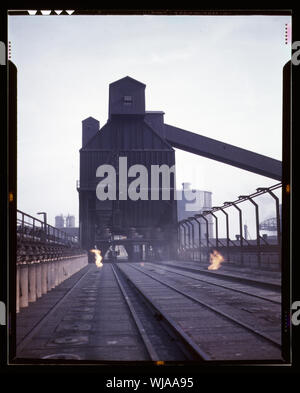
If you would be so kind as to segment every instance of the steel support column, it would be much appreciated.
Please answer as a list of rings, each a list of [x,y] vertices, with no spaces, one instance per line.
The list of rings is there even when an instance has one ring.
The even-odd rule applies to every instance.
[[[209,211],[208,214],[210,214],[215,218],[216,230],[216,246],[218,249],[219,244],[218,233],[218,217],[211,211]]]
[[[206,241],[208,249],[210,247],[209,240],[209,232],[208,221],[203,214],[196,214],[195,216],[196,218],[201,217],[203,218],[206,223]]]
[[[186,249],[186,228],[183,223],[182,221],[180,225],[182,226],[183,230],[183,248]]]
[[[280,221],[281,219],[280,214],[279,199],[272,191],[267,188],[258,188],[257,191],[264,191],[268,192],[275,201],[276,209],[276,217],[277,235],[277,242],[278,246],[281,246],[281,225]]]
[[[190,219],[196,221],[198,225],[199,241],[199,259],[200,263],[202,261],[201,254],[201,225],[200,221],[196,220],[198,219],[194,217],[190,217]]]
[[[259,207],[257,203],[252,200],[252,198],[248,197],[247,199],[255,206],[256,224],[256,228],[257,244],[258,250],[257,254],[258,262],[258,266],[261,266],[261,259],[260,246],[261,244],[260,239],[259,222]]]
[[[234,206],[239,212],[239,221],[240,237],[240,247],[243,247],[243,236],[242,219],[242,210],[233,203],[232,206]]]
[[[188,229],[188,249],[190,253],[191,243],[191,226],[188,224],[190,224],[188,220],[183,220],[183,224],[185,224]]]
[[[189,250],[190,244],[190,238],[191,236],[190,231],[190,227],[186,222],[186,220],[183,220],[182,223],[183,227],[188,229],[187,230],[186,232],[185,230],[185,234],[187,234],[188,241],[187,243],[185,239],[185,243],[186,247],[185,248],[187,253],[188,248]],[[185,238],[186,240],[186,237]]]
[[[243,253],[243,236],[242,219],[242,210],[233,203],[232,206],[233,206],[238,210],[239,214],[239,219],[240,237],[240,248],[241,246],[240,259],[242,266],[244,262]]]
[[[179,240],[179,247],[180,251],[185,249],[186,245],[186,229],[181,220],[178,224]],[[183,233],[182,234],[181,228],[183,229]]]
[[[192,222],[189,220],[191,220],[191,216],[190,218],[189,216],[186,222],[191,226],[192,242],[192,259],[194,262],[194,253],[195,239],[194,226]]]
[[[276,216],[277,234],[277,243],[279,247],[279,263],[281,266],[282,258],[281,239],[281,219],[280,214],[279,199],[272,191],[268,189],[268,193],[274,198],[276,206]]]
[[[219,209],[225,214],[226,218],[226,246],[229,247],[230,240],[229,235],[229,222],[228,213],[225,212],[223,208],[222,210],[221,206]]]
[[[261,245],[260,238],[259,221],[259,207],[257,203],[253,201],[253,199],[249,197],[247,198],[255,207],[256,225],[257,246],[259,248],[260,248],[260,243]]]

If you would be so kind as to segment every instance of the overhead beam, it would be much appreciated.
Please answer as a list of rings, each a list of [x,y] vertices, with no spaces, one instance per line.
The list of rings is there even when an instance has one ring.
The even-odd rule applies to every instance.
[[[282,177],[282,162],[278,160],[241,148],[225,143],[197,134],[169,125],[165,124],[165,138],[173,147],[214,160],[245,170],[280,181]]]

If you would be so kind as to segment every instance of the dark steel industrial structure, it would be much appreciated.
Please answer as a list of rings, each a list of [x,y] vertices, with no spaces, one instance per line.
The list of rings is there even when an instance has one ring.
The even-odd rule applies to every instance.
[[[121,244],[125,247],[130,259],[147,259],[152,254],[158,257],[161,251],[171,255],[176,239],[177,209],[174,194],[170,192],[171,200],[123,200],[119,200],[119,180],[118,169],[119,157],[127,157],[127,164],[128,168],[136,164],[143,164],[151,174],[151,165],[160,165],[165,164],[171,167],[175,164],[175,151],[169,143],[163,138],[163,112],[145,112],[145,85],[129,77],[126,77],[111,84],[109,90],[109,118],[106,124],[99,130],[99,122],[91,117],[83,120],[82,139],[82,147],[80,151],[80,182],[78,186],[80,206],[79,217],[81,246],[87,250],[96,246],[101,249],[103,255],[110,246]],[[110,164],[116,169],[116,191],[117,199],[101,201],[96,197],[96,186],[100,179],[96,177],[96,171],[99,165]],[[170,189],[174,190],[175,180],[172,175]],[[150,191],[150,179],[148,179]]]
[[[110,247],[113,253],[115,245],[124,245],[130,260],[145,260],[151,258],[168,258],[177,256],[177,224],[176,201],[172,191],[176,189],[175,178],[171,176],[170,189],[170,200],[150,200],[134,200],[119,198],[119,157],[127,157],[127,167],[137,164],[143,164],[151,174],[151,165],[167,165],[171,168],[175,163],[175,154],[174,147],[268,177],[280,180],[282,168],[280,161],[243,149],[165,124],[162,111],[151,112],[145,110],[145,84],[127,76],[109,85],[109,119],[101,129],[98,121],[91,117],[82,121],[82,147],[80,151],[80,180],[76,187],[79,193],[80,245],[87,250],[96,247],[100,248],[103,256]],[[99,200],[96,195],[96,189],[100,179],[96,177],[97,167],[107,164],[112,165],[116,171],[116,200]],[[150,179],[148,179],[148,193],[151,187]]]

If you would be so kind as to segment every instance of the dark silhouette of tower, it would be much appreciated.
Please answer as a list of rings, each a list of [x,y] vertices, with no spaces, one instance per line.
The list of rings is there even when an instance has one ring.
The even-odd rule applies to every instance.
[[[101,129],[98,121],[90,117],[82,121],[82,147],[80,151],[80,182],[78,188],[80,209],[79,213],[81,246],[85,249],[89,249],[97,245],[103,256],[108,248],[121,243],[126,249],[130,259],[145,259],[150,252],[162,257],[170,255],[175,248],[177,216],[176,200],[174,199],[175,179],[173,175],[170,176],[170,200],[161,200],[161,188],[159,200],[151,200],[151,166],[167,164],[170,169],[175,163],[175,152],[172,147],[164,138],[163,112],[145,112],[145,84],[128,76],[110,84],[109,89],[109,117],[107,122]],[[137,164],[142,164],[148,171],[148,200],[131,200],[128,196],[127,200],[123,200],[124,196],[119,197],[119,157],[127,157],[127,168]],[[96,172],[98,167],[107,164],[114,166],[116,173],[116,200],[99,200],[96,195],[96,187],[101,179],[96,177]],[[134,178],[128,179],[128,186]],[[159,189],[163,181],[160,177]]]

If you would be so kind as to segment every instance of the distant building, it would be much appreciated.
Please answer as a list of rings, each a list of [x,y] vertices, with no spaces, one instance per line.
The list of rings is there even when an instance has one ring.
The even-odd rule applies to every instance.
[[[195,215],[203,213],[203,211],[212,209],[212,192],[208,191],[204,191],[192,189],[190,189],[190,183],[182,183],[182,190],[177,190],[177,195],[182,194],[182,199],[178,198],[177,203],[177,209],[178,221],[182,220]],[[184,190],[190,190],[193,192],[198,194],[200,201],[200,208],[196,210],[189,211],[187,208],[191,201],[187,200],[185,197]],[[213,218],[210,214],[205,217],[208,221],[208,228],[209,238],[213,238]],[[206,226],[206,222],[200,218],[201,226],[201,239],[206,239],[206,233],[207,231]],[[195,241],[197,242],[199,238],[199,231],[195,229]]]
[[[66,218],[66,227],[69,228],[74,228],[75,226],[75,216],[67,214],[69,215]]]
[[[55,218],[55,227],[58,228],[63,228],[64,226],[64,218],[62,213],[61,215],[57,215]]]
[[[68,215],[64,217],[63,214],[62,214],[55,216],[55,227],[58,228],[66,233],[71,236],[75,236],[78,237],[79,235],[79,228],[77,227],[75,227],[75,216],[73,215]]]

